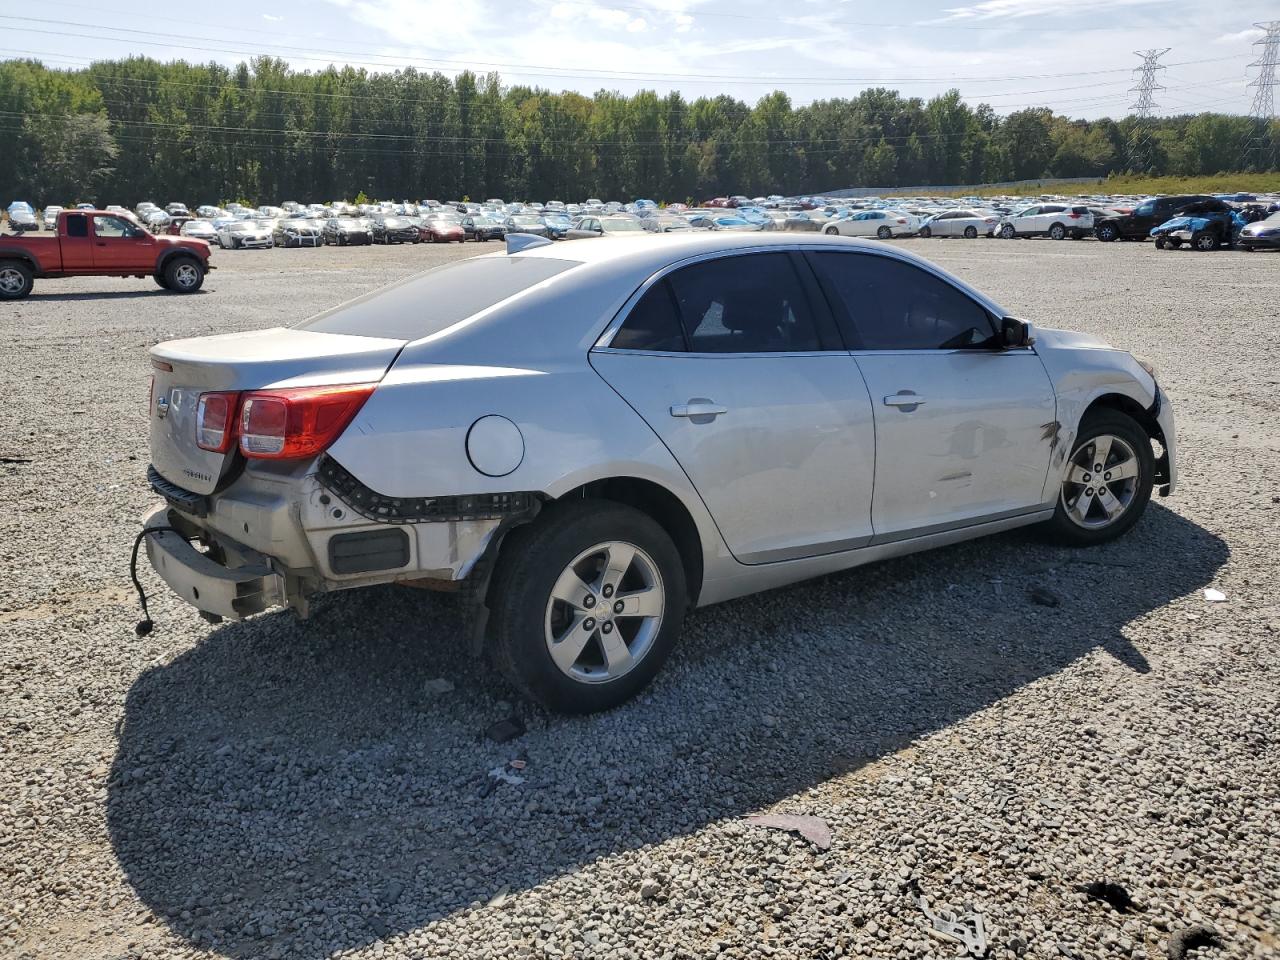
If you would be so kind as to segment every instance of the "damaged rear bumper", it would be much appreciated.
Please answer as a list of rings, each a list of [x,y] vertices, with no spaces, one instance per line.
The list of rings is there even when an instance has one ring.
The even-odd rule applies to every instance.
[[[246,562],[233,568],[196,549],[177,532],[157,528],[177,525],[169,506],[157,506],[144,516],[144,528],[152,532],[144,538],[148,558],[153,568],[176,594],[203,612],[230,619],[241,619],[285,602],[285,580],[271,569],[268,559],[245,548],[241,549],[238,559]]]

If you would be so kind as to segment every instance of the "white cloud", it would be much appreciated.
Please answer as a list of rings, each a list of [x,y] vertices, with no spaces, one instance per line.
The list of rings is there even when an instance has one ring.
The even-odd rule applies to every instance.
[[[1216,44],[1236,44],[1246,42],[1251,43],[1265,35],[1265,31],[1257,28],[1249,28],[1237,32],[1224,34],[1215,38],[1213,42]]]
[[[1094,11],[1110,11],[1123,6],[1137,6],[1168,2],[1165,0],[1073,0],[1069,4],[1059,0],[983,0],[967,6],[946,9],[947,19],[967,19],[988,20],[1002,18],[1021,18],[1033,16],[1060,15],[1074,15]]]
[[[262,14],[262,19],[271,22],[283,22],[286,17],[267,14]]]

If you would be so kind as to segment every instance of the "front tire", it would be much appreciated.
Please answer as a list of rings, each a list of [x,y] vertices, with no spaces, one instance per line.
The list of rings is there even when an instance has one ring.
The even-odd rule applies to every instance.
[[[1211,231],[1197,231],[1191,238],[1191,244],[1194,249],[1203,252],[1211,252],[1217,250],[1220,244],[1220,240],[1217,234]]]
[[[178,293],[185,294],[196,293],[201,287],[205,277],[205,270],[202,264],[193,258],[187,257],[175,257],[166,264],[163,271],[165,289]]]
[[[926,226],[920,228],[919,235],[920,237],[926,239],[931,238],[932,235],[931,228]]]
[[[1119,232],[1117,227],[1113,224],[1106,223],[1101,225],[1096,229],[1095,234],[1096,238],[1103,242],[1113,242],[1119,239]]]
[[[999,235],[1003,239],[1010,240],[1016,238],[1016,229],[1010,224],[1005,224],[1000,229]]]
[[[824,231],[825,235],[832,236],[839,236],[839,230],[834,226],[827,226]]]
[[[1054,516],[1046,525],[1053,539],[1071,546],[1090,546],[1113,540],[1128,531],[1141,517],[1150,499],[1154,474],[1154,457],[1149,437],[1133,418],[1118,411],[1104,409],[1087,414],[1081,425],[1062,483]]]
[[[15,300],[24,298],[29,295],[33,287],[34,273],[28,265],[20,261],[11,260],[0,262],[0,300]]]
[[[1048,234],[1050,238],[1056,241],[1060,241],[1066,238],[1067,234],[1065,227],[1061,224],[1056,223],[1050,226]]]
[[[682,561],[669,535],[652,518],[631,507],[608,501],[578,501],[550,506],[535,522],[510,533],[503,545],[488,595],[490,642],[496,664],[521,694],[555,712],[591,713],[619,706],[647,686],[668,656],[680,632],[687,603],[687,590]]]
[[[971,225],[965,228],[963,234],[964,238],[969,239],[976,239],[978,235],[977,228]]]

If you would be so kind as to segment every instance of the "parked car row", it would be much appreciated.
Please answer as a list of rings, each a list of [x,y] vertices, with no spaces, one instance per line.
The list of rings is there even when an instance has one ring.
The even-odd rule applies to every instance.
[[[715,197],[699,207],[641,199],[626,203],[590,198],[581,203],[433,200],[352,204],[345,202],[248,206],[236,203],[197,206],[193,212],[182,202],[138,204],[132,212],[115,205],[105,209],[133,219],[152,232],[205,240],[226,249],[242,249],[501,240],[509,234],[527,234],[558,240],[706,231],[721,232],[796,232],[892,240],[906,237],[975,239],[1044,237],[1056,240],[1095,238],[1104,242],[1156,238],[1158,248],[1186,246],[1205,250],[1237,244],[1243,249],[1275,247],[1280,241],[1270,215],[1280,209],[1280,198],[1242,194],[1139,197],[1092,195],[1025,198],[863,197]],[[55,223],[62,206],[50,205],[40,212],[21,200],[8,207],[11,232],[33,231]],[[1195,205],[1196,224],[1177,220]]]

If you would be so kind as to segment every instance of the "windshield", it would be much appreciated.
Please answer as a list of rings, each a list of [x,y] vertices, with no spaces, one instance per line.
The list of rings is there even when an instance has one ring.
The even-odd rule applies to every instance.
[[[420,274],[327,311],[300,324],[298,328],[316,332],[407,340],[419,339],[439,332],[528,288],[577,266],[576,262],[540,257],[488,257],[461,261]]]

